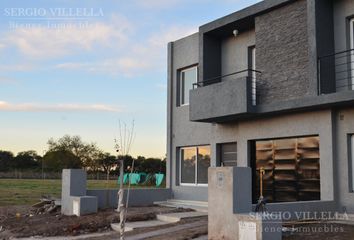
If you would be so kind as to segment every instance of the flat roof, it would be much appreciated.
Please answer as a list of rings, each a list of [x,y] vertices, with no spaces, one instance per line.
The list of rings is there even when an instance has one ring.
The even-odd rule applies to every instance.
[[[277,7],[279,7],[295,0],[265,0],[235,12],[220,18],[205,24],[199,27],[199,32],[208,32],[216,29],[243,19],[249,18],[271,10]]]

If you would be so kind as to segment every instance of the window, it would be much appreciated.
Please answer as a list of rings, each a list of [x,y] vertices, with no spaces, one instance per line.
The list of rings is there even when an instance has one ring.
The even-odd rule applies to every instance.
[[[208,168],[210,165],[210,146],[199,146],[197,147],[186,147],[180,148],[180,185],[206,185],[208,182]]]
[[[354,192],[354,134],[353,134],[351,135],[350,136],[350,160],[351,162],[350,161],[351,169],[351,191]]]
[[[189,103],[189,92],[192,88],[193,90],[193,84],[197,82],[197,73],[198,68],[196,66],[194,67],[193,67],[186,69],[180,71],[178,85],[179,91],[179,95],[178,93],[179,99],[178,104],[179,106],[184,105],[188,105]]]
[[[236,142],[234,143],[227,143],[219,144],[219,148],[220,156],[219,154],[220,160],[220,166],[237,166],[237,144]]]
[[[350,57],[351,67],[350,65],[351,73],[351,80],[350,85],[351,83],[351,89],[354,90],[354,51],[351,51],[350,53],[351,59]],[[350,20],[350,49],[354,49],[354,18]]]
[[[281,139],[275,139],[255,141],[252,145],[252,156],[253,184],[253,203],[256,203],[260,195],[260,171],[262,167],[265,171],[263,178],[263,194],[267,202],[288,202],[303,201],[320,200],[320,162],[319,139],[318,135],[317,136],[301,137]]]

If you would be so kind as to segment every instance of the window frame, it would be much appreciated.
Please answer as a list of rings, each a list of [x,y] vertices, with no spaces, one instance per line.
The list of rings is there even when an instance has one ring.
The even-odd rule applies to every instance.
[[[188,106],[189,106],[189,100],[188,103],[184,103],[182,104],[183,95],[185,95],[184,92],[184,82],[182,78],[184,72],[188,71],[194,68],[196,69],[196,78],[194,83],[197,83],[198,81],[198,65],[194,65],[178,70],[179,74],[178,75],[178,85],[177,83],[178,92],[177,97],[178,95],[177,107]],[[190,90],[193,89],[192,87]]]
[[[236,155],[236,166],[238,166],[238,146],[237,141],[233,141],[231,142],[226,142],[218,143],[217,146],[217,151],[218,149],[217,155],[218,157],[217,161],[217,165],[220,167],[226,167],[224,166],[223,165],[223,145],[230,144],[235,144],[236,146],[236,152],[234,152]]]
[[[211,149],[210,145],[200,145],[196,146],[189,146],[179,147],[178,153],[179,165],[179,185],[182,186],[204,187],[208,187],[208,183],[198,183],[198,159],[199,147],[209,147],[209,151],[211,151]],[[194,168],[195,174],[194,183],[182,183],[182,160],[183,162],[182,155],[182,151],[183,149],[187,149],[190,148],[194,148],[196,156],[196,160],[195,169]]]
[[[348,149],[348,170],[349,191],[350,193],[354,193],[354,133],[350,133],[347,138],[348,140],[348,145],[347,143]]]

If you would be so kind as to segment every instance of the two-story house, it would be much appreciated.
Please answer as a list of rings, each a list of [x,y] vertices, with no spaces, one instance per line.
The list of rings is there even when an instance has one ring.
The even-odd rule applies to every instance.
[[[199,27],[199,32],[168,44],[168,101],[167,186],[172,190],[172,199],[207,202],[208,196],[208,175],[207,170],[209,166],[247,166],[252,168],[253,204],[257,201],[259,194],[259,169],[265,168],[264,193],[270,210],[296,209],[301,210],[330,209],[354,213],[354,28],[354,0],[266,0],[206,24]]]

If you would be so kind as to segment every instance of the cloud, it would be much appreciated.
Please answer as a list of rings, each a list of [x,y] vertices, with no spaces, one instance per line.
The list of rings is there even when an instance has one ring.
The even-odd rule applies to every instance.
[[[11,78],[0,76],[0,84],[3,83],[15,83],[16,81],[16,80]]]
[[[129,77],[139,75],[148,71],[160,71],[161,69],[165,69],[166,61],[166,53],[167,43],[189,35],[197,31],[197,27],[191,27],[187,28],[183,26],[163,26],[160,31],[158,31],[148,37],[145,43],[137,42],[131,44],[127,51],[121,51],[120,57],[112,58],[108,58],[104,60],[91,62],[68,62],[60,63],[54,66],[55,69],[69,70],[74,71],[84,71],[103,74],[114,74],[112,75],[120,74]]]
[[[77,104],[63,104],[49,105],[34,103],[22,103],[18,104],[10,103],[4,101],[0,101],[0,111],[24,112],[120,112],[121,110],[117,108],[110,106],[102,104],[93,104],[89,105]]]
[[[67,22],[60,25],[50,26],[36,26],[25,28],[18,28],[11,32],[3,38],[1,45],[14,46],[25,56],[36,58],[54,58],[59,56],[63,56],[79,52],[80,51],[89,51],[93,49],[97,46],[114,47],[118,46],[124,42],[128,41],[128,36],[132,29],[132,25],[124,16],[113,16],[109,24],[102,22],[89,22],[85,25],[81,25],[78,23]]]
[[[161,9],[170,8],[175,6],[179,3],[184,2],[180,0],[148,0],[150,1],[142,0],[134,0],[134,3],[139,6],[144,8],[155,9]]]
[[[18,72],[29,71],[34,69],[34,66],[30,64],[23,64],[7,65],[1,64],[0,67],[0,71],[3,72]]]

